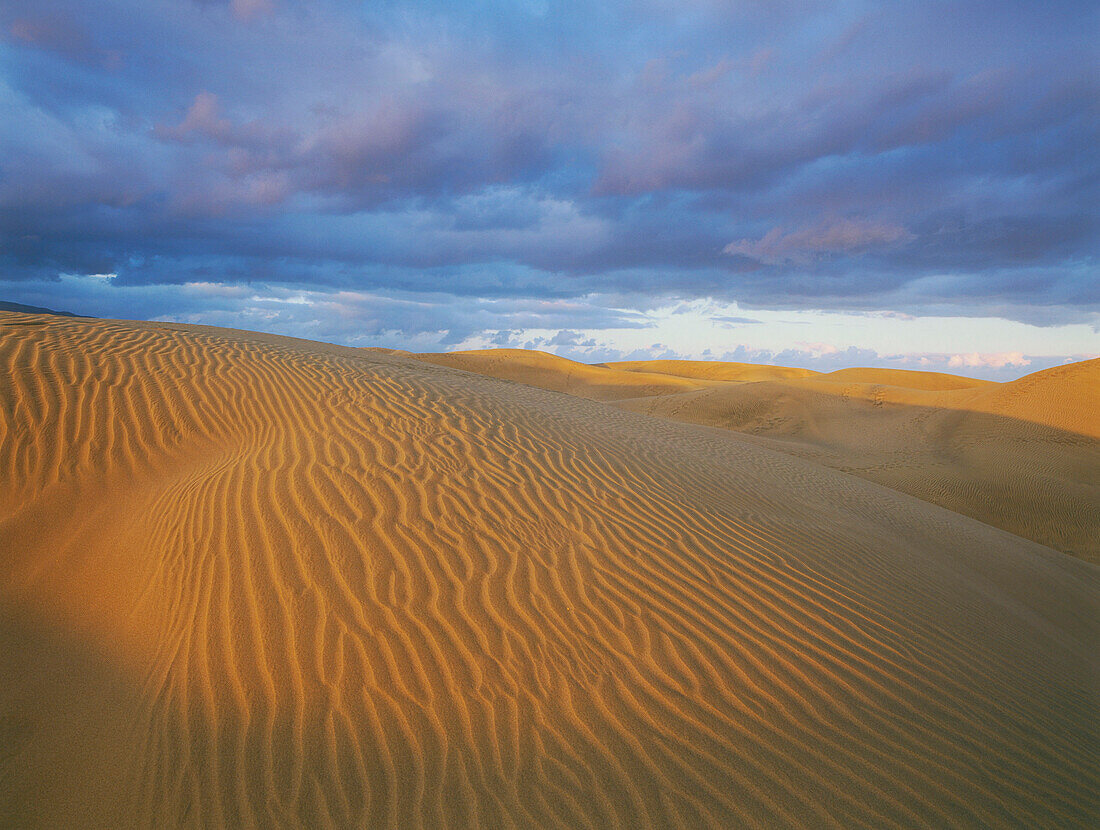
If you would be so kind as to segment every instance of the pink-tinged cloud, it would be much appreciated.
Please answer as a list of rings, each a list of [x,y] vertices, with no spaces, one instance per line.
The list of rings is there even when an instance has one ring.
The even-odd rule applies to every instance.
[[[18,42],[41,49],[52,51],[72,61],[88,65],[97,65],[112,71],[122,68],[122,56],[118,51],[98,48],[87,31],[66,17],[54,16],[50,17],[16,19],[8,27],[9,34]]]
[[[913,235],[901,225],[857,219],[838,219],[787,232],[784,228],[777,226],[759,239],[742,239],[731,243],[723,249],[725,254],[746,256],[765,264],[808,264],[828,256],[857,254],[866,250],[912,239]]]
[[[231,0],[230,4],[230,8],[235,17],[245,21],[252,20],[262,15],[272,14],[274,7],[272,0]]]
[[[292,195],[288,175],[280,172],[261,172],[232,179],[216,179],[188,189],[178,188],[175,194],[173,204],[178,216],[202,216],[225,217],[246,208],[264,209],[276,206],[287,200]]]
[[[204,91],[197,94],[182,121],[175,126],[159,125],[154,128],[154,133],[158,138],[186,142],[198,137],[203,137],[218,141],[226,141],[231,138],[233,127],[229,120],[220,116],[220,108],[217,96],[209,92]]]
[[[759,76],[772,61],[775,55],[773,48],[761,48],[754,53],[750,59],[749,65],[750,69],[750,74],[754,77]]]
[[[1030,365],[1032,361],[1020,352],[1001,352],[999,353],[973,353],[952,355],[948,360],[948,366],[952,368],[991,368],[998,369],[1008,367],[1021,367]]]
[[[0,41],[6,69],[0,88],[0,221],[0,276],[56,282],[58,273],[118,273],[121,284],[264,278],[276,283],[451,292],[458,297],[564,297],[616,291],[641,308],[674,297],[742,302],[748,307],[875,311],[881,304],[916,315],[996,316],[1041,325],[1097,322],[1100,306],[1096,149],[1100,144],[1095,48],[1088,35],[1100,9],[1094,2],[1006,3],[990,16],[988,3],[906,4],[869,4],[806,4],[667,0],[602,4],[524,3],[287,3],[252,0],[5,0],[0,3]],[[49,294],[27,298],[31,304],[82,310]],[[943,362],[971,344],[934,341]],[[108,49],[124,57],[117,68],[106,66]]]
[[[814,358],[820,358],[839,354],[842,350],[835,345],[823,342],[797,342],[794,349]]]
[[[290,149],[298,140],[294,130],[257,119],[245,122],[235,122],[223,114],[222,102],[217,95],[204,90],[196,95],[181,121],[175,124],[156,124],[151,133],[159,140],[186,145],[205,140],[224,147],[224,154],[211,157],[210,167],[219,167],[234,177],[276,169],[281,170],[291,164]]]

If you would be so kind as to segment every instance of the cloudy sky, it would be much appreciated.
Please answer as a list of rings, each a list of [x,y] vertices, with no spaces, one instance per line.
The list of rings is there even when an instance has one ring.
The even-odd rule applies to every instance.
[[[546,349],[583,360],[669,355],[767,361],[825,369],[865,364],[941,369],[1002,379],[1100,352],[1100,9],[1096,2],[741,0],[312,2],[277,0],[3,0],[0,23],[0,298],[98,316],[212,323],[352,344],[431,350],[506,345]]]

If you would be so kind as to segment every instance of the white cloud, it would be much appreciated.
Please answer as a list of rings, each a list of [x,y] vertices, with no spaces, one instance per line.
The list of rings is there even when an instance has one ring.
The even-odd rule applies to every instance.
[[[1020,352],[981,353],[955,354],[950,356],[947,365],[952,368],[996,368],[1029,366],[1032,362]]]

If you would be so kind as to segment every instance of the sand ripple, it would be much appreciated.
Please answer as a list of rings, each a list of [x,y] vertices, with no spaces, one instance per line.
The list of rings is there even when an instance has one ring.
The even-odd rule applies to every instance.
[[[0,746],[0,822],[14,826],[609,827],[1095,826],[1100,816],[1100,721],[1098,717],[1099,569],[923,502],[726,435],[391,355],[222,330],[1,314],[0,351]]]

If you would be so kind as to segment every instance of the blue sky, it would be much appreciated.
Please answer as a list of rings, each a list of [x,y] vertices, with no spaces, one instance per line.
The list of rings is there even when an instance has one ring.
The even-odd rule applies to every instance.
[[[1096,3],[683,1],[457,3],[104,0],[7,0],[0,19],[0,298],[102,316],[213,323],[341,342],[428,350],[503,345],[543,348],[583,360],[670,355],[788,362],[820,369],[873,363],[1005,377],[1100,353],[1100,59],[1100,13]]]

